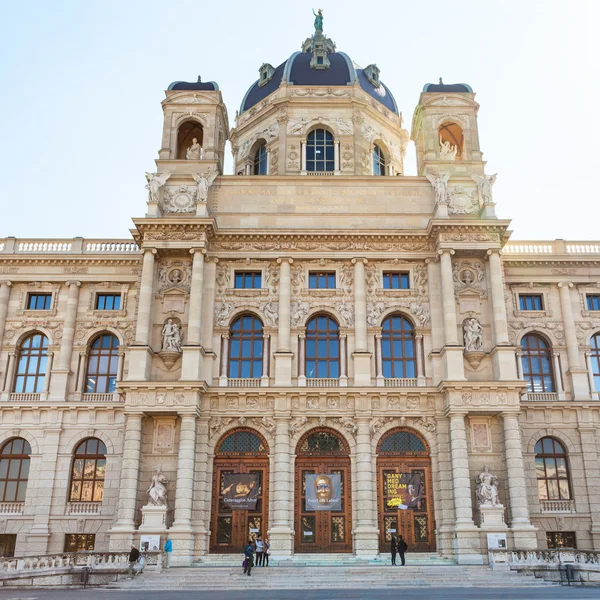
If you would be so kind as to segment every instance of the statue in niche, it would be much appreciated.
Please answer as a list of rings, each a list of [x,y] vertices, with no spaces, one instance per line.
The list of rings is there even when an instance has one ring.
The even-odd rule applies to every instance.
[[[166,477],[162,473],[159,466],[152,478],[151,486],[147,489],[148,499],[148,506],[167,506],[167,490],[165,486],[168,481]]]
[[[218,174],[217,171],[212,172],[210,167],[206,175],[202,173],[198,174],[193,174],[193,178],[197,185],[197,191],[196,198],[197,202],[206,202],[208,195],[208,191]]]
[[[450,173],[441,170],[437,176],[427,173],[425,175],[433,187],[435,192],[435,200],[437,204],[448,204],[448,182],[450,177]]]
[[[479,507],[484,506],[495,506],[499,504],[498,499],[498,478],[489,472],[489,467],[486,465],[483,472],[478,475],[476,479],[477,483],[476,492],[476,498]]]
[[[186,156],[186,160],[200,160],[202,157],[202,148],[198,142],[197,138],[193,138],[191,146],[187,149]]]
[[[146,172],[145,175],[147,182],[145,188],[149,190],[148,202],[159,202],[159,190],[166,182],[169,178],[171,174],[170,173],[166,173],[159,175],[156,173],[152,173]]]
[[[472,178],[477,185],[480,204],[493,204],[492,189],[497,177],[497,174],[491,175],[479,175],[473,174]]]
[[[172,319],[168,319],[162,330],[162,351],[181,353],[182,335],[180,325],[174,323]]]
[[[313,14],[315,17],[314,23],[315,33],[322,33],[323,31],[323,18],[322,9],[318,9],[317,13],[315,13],[313,8]]]
[[[447,161],[455,160],[457,153],[457,146],[453,146],[447,141],[443,141],[440,135],[440,159]]]
[[[483,335],[482,337],[483,330],[481,325],[477,318],[470,318],[465,321],[463,326],[464,334],[464,343],[466,352],[483,352]]]

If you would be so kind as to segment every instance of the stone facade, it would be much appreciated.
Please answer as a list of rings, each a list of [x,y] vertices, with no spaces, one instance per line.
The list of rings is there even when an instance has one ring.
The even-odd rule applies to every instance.
[[[167,527],[174,542],[173,564],[185,565],[210,553],[214,459],[224,435],[240,428],[255,430],[268,445],[268,528],[274,554],[293,554],[299,533],[295,507],[295,464],[298,441],[314,427],[338,432],[350,449],[351,549],[358,557],[378,554],[380,532],[377,448],[384,435],[399,428],[416,432],[429,448],[436,552],[467,564],[487,561],[487,532],[506,532],[509,548],[546,548],[546,532],[576,532],[578,548],[600,549],[599,396],[593,375],[593,336],[600,331],[600,310],[589,309],[588,297],[600,293],[600,243],[510,242],[509,222],[495,217],[491,177],[485,175],[477,128],[477,104],[468,86],[433,86],[422,94],[412,122],[420,176],[403,176],[403,158],[408,138],[400,115],[371,99],[358,84],[320,87],[283,84],[236,120],[236,128],[228,132],[227,112],[218,89],[169,89],[163,102],[165,121],[157,168],[161,183],[149,195],[146,217],[134,219],[133,240],[0,240],[0,444],[21,437],[31,445],[31,467],[24,502],[0,502],[0,535],[16,534],[16,554],[62,551],[66,534],[95,534],[96,550],[123,550],[143,533],[164,534]],[[106,473],[102,502],[71,502],[69,489],[74,449],[86,438],[99,438],[106,446]],[[568,502],[539,500],[534,444],[546,435],[559,441],[567,450],[571,495]],[[306,323],[317,314],[330,315],[339,327],[340,371],[334,378],[311,377],[306,368]],[[232,322],[245,313],[257,316],[263,325],[262,371],[252,377],[229,378],[228,361]],[[414,377],[386,378],[382,358],[382,324],[389,315],[402,315],[414,326]],[[119,344],[116,392],[88,393],[90,345],[102,331],[115,335]],[[550,392],[527,391],[521,360],[523,335],[537,331],[551,348],[554,386]],[[15,391],[22,345],[32,332],[41,332],[48,340],[46,377],[37,391]],[[504,525],[487,528],[475,503],[475,479],[486,464],[498,478]],[[305,165],[307,136],[316,126],[329,131],[336,142],[334,171],[311,173]],[[159,466],[166,477],[168,497],[165,527],[144,526],[143,511],[152,474]],[[181,126],[198,123],[203,132],[201,160],[177,159]],[[443,128],[463,133],[453,159],[441,158]],[[264,140],[268,149],[267,174],[251,176],[254,152]],[[182,348],[164,348],[164,328],[169,319],[182,331]],[[222,159],[227,137],[232,139],[236,176],[222,175]],[[373,144],[385,147],[386,176],[372,176]],[[311,272],[334,273],[335,288],[311,289]],[[260,288],[236,288],[236,273],[260,273]],[[386,289],[384,279],[388,273],[408,274],[408,288]],[[98,309],[98,294],[121,295],[117,310]],[[521,310],[524,293],[542,297],[540,310]],[[31,294],[51,295],[45,309],[28,309]],[[471,318],[475,332],[465,347],[465,322]]]

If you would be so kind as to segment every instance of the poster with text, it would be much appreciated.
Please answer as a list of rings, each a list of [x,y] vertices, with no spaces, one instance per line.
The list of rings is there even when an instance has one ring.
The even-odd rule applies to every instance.
[[[396,508],[400,510],[417,509],[421,509],[422,499],[421,500],[422,488],[422,473],[386,473],[387,503],[388,508]]]
[[[223,486],[221,492],[223,504],[228,507],[234,510],[254,510],[256,507],[259,489],[259,476],[257,473],[249,474],[235,474],[229,473],[223,475]]]
[[[341,490],[341,478],[340,474],[307,474],[305,483],[306,487],[305,498],[307,511],[336,511],[342,509]]]

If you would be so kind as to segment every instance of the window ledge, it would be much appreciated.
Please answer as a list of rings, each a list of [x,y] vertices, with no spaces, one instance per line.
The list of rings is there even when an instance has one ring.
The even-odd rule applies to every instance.
[[[269,290],[265,288],[228,288],[226,292],[233,295],[253,297],[254,296],[268,296]]]
[[[306,293],[317,296],[325,297],[334,296],[341,296],[344,294],[344,290],[337,288],[305,288],[303,291]]]

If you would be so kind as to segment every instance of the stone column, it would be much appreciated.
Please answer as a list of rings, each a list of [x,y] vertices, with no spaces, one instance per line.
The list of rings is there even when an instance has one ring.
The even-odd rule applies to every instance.
[[[292,381],[292,364],[293,354],[291,350],[291,265],[294,261],[290,258],[279,258],[278,262],[280,266],[279,289],[278,345],[278,347],[274,355],[275,365],[275,386],[291,386]]]
[[[376,378],[377,386],[382,387],[385,385],[385,379],[383,375],[382,345],[382,334],[378,332],[375,336],[376,354]]]
[[[519,419],[518,414],[506,412],[502,413],[504,429],[505,459],[507,478],[507,493],[511,514],[510,528],[514,533],[516,548],[535,548],[537,544],[536,531],[530,522],[527,500],[527,496]]]
[[[415,348],[416,360],[417,382],[418,386],[426,386],[426,379],[424,371],[423,348],[423,334],[419,334],[415,336]]]
[[[305,352],[306,348],[306,338],[305,333],[301,332],[298,336],[298,386],[306,386],[306,365],[305,360],[306,356]]]
[[[306,170],[306,142],[302,142],[300,143],[301,149],[301,171],[305,172]]]
[[[196,540],[196,544],[200,555],[208,554],[210,535],[209,537],[210,521],[212,483],[208,449],[209,439],[209,416],[204,415],[198,419],[197,424],[198,435],[195,462],[196,462],[195,477],[195,493],[193,499],[193,505],[194,513],[198,516],[193,521],[193,529]]]
[[[268,387],[269,383],[269,374],[270,352],[270,334],[263,334],[263,355],[262,368],[261,387]]]
[[[366,292],[365,269],[365,265],[368,261],[364,258],[356,258],[351,261],[354,265],[354,295],[355,329],[354,351],[352,355],[354,363],[354,384],[358,386],[371,386],[371,354],[368,350],[367,328]]]
[[[593,400],[598,400],[599,396],[599,392],[596,388],[593,369],[590,351],[585,353],[588,378],[589,386],[591,395]]]
[[[523,355],[522,350],[517,350],[516,355],[516,360],[518,377],[520,380],[524,380],[524,375],[523,371],[522,358]]]
[[[571,289],[574,284],[567,282],[562,282],[558,284],[560,292],[561,308],[565,337],[569,367],[569,373],[571,381],[573,398],[576,400],[583,400],[589,397],[586,374],[582,364],[579,346],[576,333],[576,329],[571,298]]]
[[[47,363],[45,376],[44,381],[44,387],[43,392],[45,397],[41,399],[46,399],[49,391],[51,383],[53,379],[52,375],[52,371],[54,355],[54,351],[48,351],[47,356]]]
[[[555,386],[560,400],[565,400],[566,398],[562,378],[562,371],[561,366],[560,355],[558,351],[552,351],[553,361],[553,365]]]
[[[229,341],[230,337],[229,333],[223,333],[222,336],[221,351],[220,364],[220,368],[219,385],[222,387],[227,387],[228,383],[228,367]]]
[[[18,358],[17,352],[9,352],[8,355],[7,360],[6,377],[4,382],[3,399],[5,401],[7,401],[11,392],[13,391],[15,371]]]
[[[356,417],[356,479],[357,521],[354,531],[356,556],[375,558],[378,553],[378,532],[373,503],[375,477],[373,471],[373,461],[370,426],[370,415],[361,415]]]
[[[334,170],[337,172],[341,171],[340,170],[340,155],[339,151],[340,147],[339,141],[335,141],[334,146]]]
[[[0,284],[0,351],[2,348],[2,343],[4,336],[10,296],[10,289],[13,284],[9,281],[2,281]]]
[[[201,333],[204,276],[204,249],[194,248],[189,250],[193,256],[189,303],[187,338],[182,348],[182,363],[181,380],[191,380],[196,381],[201,379],[202,370]]]
[[[79,281],[70,281],[66,283],[68,290],[68,296],[59,355],[55,371],[52,375],[52,384],[50,390],[50,396],[52,400],[59,401],[63,401],[67,399],[68,391],[68,387],[74,339],[79,297],[79,292],[81,284]],[[47,368],[47,378],[50,379],[50,367]]]
[[[346,334],[340,334],[339,338],[340,344],[340,370],[339,385],[343,387],[347,386],[347,379],[348,381],[347,372],[347,338]]]
[[[202,367],[202,378],[208,385],[212,385],[213,381],[213,367],[217,357],[213,349],[214,325],[214,316],[215,294],[217,257],[209,258],[205,259],[203,306],[201,324],[201,342],[203,358]]]

